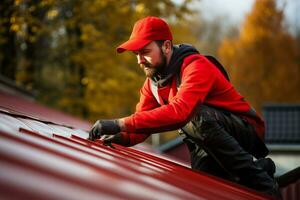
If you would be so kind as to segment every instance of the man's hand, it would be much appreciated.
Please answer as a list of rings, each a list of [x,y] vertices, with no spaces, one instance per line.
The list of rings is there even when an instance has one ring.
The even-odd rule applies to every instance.
[[[93,141],[100,138],[103,135],[114,135],[120,132],[121,130],[119,123],[119,120],[98,120],[93,126],[89,133],[89,140],[91,140]]]

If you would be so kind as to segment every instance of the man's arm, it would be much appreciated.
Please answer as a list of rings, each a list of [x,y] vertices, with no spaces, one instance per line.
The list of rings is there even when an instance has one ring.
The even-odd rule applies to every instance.
[[[185,125],[187,121],[189,121],[198,105],[204,102],[206,97],[212,88],[216,79],[216,68],[204,58],[199,58],[188,65],[184,68],[182,72],[181,85],[179,90],[175,97],[166,105],[150,110],[138,112],[128,117],[124,118],[124,126],[121,128],[127,132],[142,133],[152,133],[173,130],[177,129]]]
[[[196,111],[197,106],[202,103],[204,103],[207,96],[213,88],[215,82],[217,78],[217,73],[221,73],[209,61],[202,56],[199,56],[199,59],[195,60],[186,66],[182,71],[181,85],[176,95],[170,100],[169,104],[157,107],[155,106],[149,106],[147,100],[153,105],[158,105],[151,91],[149,83],[141,91],[141,93],[146,92],[141,98],[145,98],[140,105],[146,104],[141,107],[147,107],[147,110],[138,111],[131,116],[121,119],[113,120],[118,123],[109,123],[119,126],[118,129],[128,133],[148,134],[172,130],[178,129],[187,123]],[[101,126],[99,126],[100,135],[111,134],[115,134],[119,133],[118,131],[112,132],[109,130],[102,131]],[[149,96],[145,95],[145,94],[149,94]],[[117,131],[117,128],[113,129]]]
[[[142,142],[148,138],[150,134],[136,133],[130,133],[124,132],[124,119],[115,119],[113,120],[98,120],[94,125],[91,130],[89,134],[89,140],[93,140],[101,138],[105,143],[111,143],[111,142],[123,145],[124,146],[132,146]],[[136,112],[140,112],[150,110],[155,108],[159,106],[158,102],[156,100],[152,94],[149,84],[151,82],[147,79],[144,84],[140,92],[140,98],[139,102],[136,107]],[[109,137],[101,137],[102,135],[106,135],[111,134],[115,136]]]

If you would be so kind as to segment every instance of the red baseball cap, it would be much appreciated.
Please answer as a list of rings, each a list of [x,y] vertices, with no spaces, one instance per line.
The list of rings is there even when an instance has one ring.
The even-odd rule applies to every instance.
[[[138,50],[142,48],[151,42],[157,40],[173,40],[172,34],[170,30],[169,25],[163,20],[157,17],[154,17],[150,16],[145,18],[141,19],[134,24],[133,30],[129,39],[129,40],[122,44],[116,49],[118,53],[121,53],[127,50],[134,51]]]

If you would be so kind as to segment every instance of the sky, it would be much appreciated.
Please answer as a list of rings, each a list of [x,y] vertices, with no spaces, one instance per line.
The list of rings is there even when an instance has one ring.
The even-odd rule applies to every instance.
[[[239,23],[243,18],[247,12],[249,12],[254,1],[255,0],[202,0],[196,3],[198,8],[202,11],[202,13],[207,19],[212,18],[216,16],[224,16],[228,17],[231,21],[235,23]]]
[[[225,16],[231,23],[238,24],[242,23],[245,16],[250,11],[253,4],[256,0],[200,0],[196,2],[194,8],[201,10],[204,17],[208,19],[213,18],[219,16]],[[281,9],[285,3],[285,13],[287,22],[291,27],[291,29],[296,29],[296,27],[300,29],[300,0],[277,0],[277,4]]]

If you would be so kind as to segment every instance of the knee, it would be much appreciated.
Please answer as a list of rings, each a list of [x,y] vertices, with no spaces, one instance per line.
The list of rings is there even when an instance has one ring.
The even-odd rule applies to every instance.
[[[191,121],[196,124],[201,132],[205,132],[208,130],[213,128],[217,126],[218,119],[219,119],[217,110],[211,107],[204,105],[200,105],[202,106],[199,106],[197,113],[195,116]]]
[[[222,129],[222,124],[218,123],[222,117],[221,116],[221,112],[218,110],[212,107],[204,105],[200,105],[195,112],[195,114],[187,124],[182,128],[183,132],[188,137],[202,143],[203,142],[208,139],[214,137],[215,133],[219,132],[220,129]]]
[[[218,124],[218,120],[216,111],[213,109],[207,106],[200,106],[199,110],[191,120],[184,128],[185,132],[187,132],[189,136],[199,139],[202,141],[206,140],[207,138],[212,137],[213,133],[219,130],[220,129],[220,125]]]

